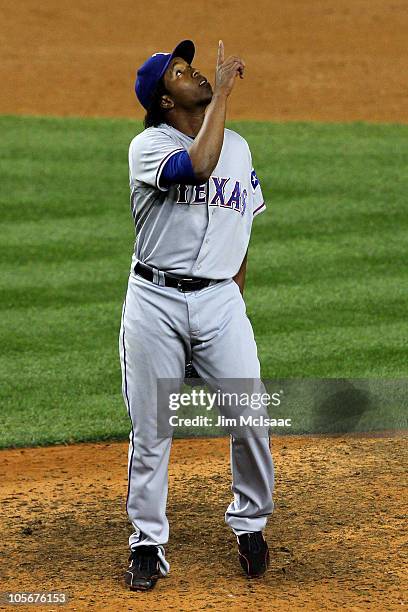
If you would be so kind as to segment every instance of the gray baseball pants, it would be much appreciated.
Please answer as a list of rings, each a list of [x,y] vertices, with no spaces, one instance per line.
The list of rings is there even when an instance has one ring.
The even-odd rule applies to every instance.
[[[236,378],[260,379],[260,367],[254,335],[238,285],[231,278],[195,292],[181,293],[175,288],[159,286],[138,276],[131,272],[123,308],[119,342],[123,396],[132,425],[128,457],[128,478],[127,513],[134,530],[129,539],[131,550],[140,545],[154,545],[158,546],[162,575],[168,574],[169,565],[165,558],[164,546],[168,541],[169,527],[166,515],[168,484],[168,465],[172,438],[159,438],[157,434],[157,419],[156,394],[158,377],[183,381],[186,358],[191,356],[196,370],[204,380]],[[268,436],[231,437],[231,463],[233,500],[225,512],[225,520],[235,534],[262,530],[273,508],[274,471]]]

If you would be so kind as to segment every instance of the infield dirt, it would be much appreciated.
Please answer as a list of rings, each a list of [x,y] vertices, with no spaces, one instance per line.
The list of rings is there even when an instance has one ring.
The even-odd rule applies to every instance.
[[[405,0],[258,0],[239,2],[234,0],[195,2],[180,0],[175,4],[161,0],[150,2],[124,0],[71,0],[68,4],[51,0],[25,0],[23,4],[14,0],[2,0],[1,7],[2,35],[0,39],[2,86],[0,90],[0,113],[143,117],[133,91],[134,71],[151,53],[170,50],[182,38],[193,38],[197,44],[196,66],[212,80],[214,72],[218,39],[224,39],[227,54],[241,54],[247,65],[246,78],[238,83],[229,103],[229,116],[236,119],[349,121],[356,120],[406,123],[408,119],[408,57],[407,50],[408,10]]]
[[[271,567],[264,579],[247,581],[237,561],[235,538],[223,522],[223,514],[231,498],[228,439],[175,440],[171,460],[168,512],[171,532],[166,552],[171,565],[170,575],[159,581],[154,591],[146,594],[129,593],[124,587],[123,575],[127,562],[127,538],[130,532],[125,513],[127,445],[123,443],[97,444],[1,451],[0,495],[3,510],[0,522],[1,542],[1,591],[64,591],[71,598],[64,610],[204,610],[400,610],[404,602],[406,575],[403,570],[403,546],[406,523],[406,499],[403,482],[408,457],[406,438],[306,438],[286,437],[273,440],[273,450],[276,466],[276,508],[266,530],[271,552]]]

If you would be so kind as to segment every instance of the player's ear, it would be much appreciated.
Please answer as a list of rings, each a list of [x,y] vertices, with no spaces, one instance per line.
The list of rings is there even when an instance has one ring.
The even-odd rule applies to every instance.
[[[160,107],[165,110],[170,110],[174,107],[174,103],[170,96],[166,95],[163,95],[161,98],[160,103]]]

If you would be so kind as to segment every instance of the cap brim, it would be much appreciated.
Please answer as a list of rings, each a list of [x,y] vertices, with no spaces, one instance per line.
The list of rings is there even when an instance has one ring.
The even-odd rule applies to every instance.
[[[171,60],[175,57],[180,57],[186,61],[187,63],[191,64],[195,54],[195,47],[194,43],[190,40],[184,40],[178,44],[171,55]]]
[[[171,54],[162,71],[159,78],[162,78],[168,67],[171,61],[175,57],[180,57],[185,60],[190,65],[195,55],[195,47],[194,43],[190,40],[184,40],[179,43]]]

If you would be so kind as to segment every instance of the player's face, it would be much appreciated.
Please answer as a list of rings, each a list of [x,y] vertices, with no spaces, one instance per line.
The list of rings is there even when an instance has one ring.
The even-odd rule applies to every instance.
[[[187,63],[184,59],[176,57],[171,62],[164,76],[164,84],[176,107],[182,107],[188,109],[204,105],[208,105],[212,98],[212,89],[211,85],[205,77],[196,69]]]

